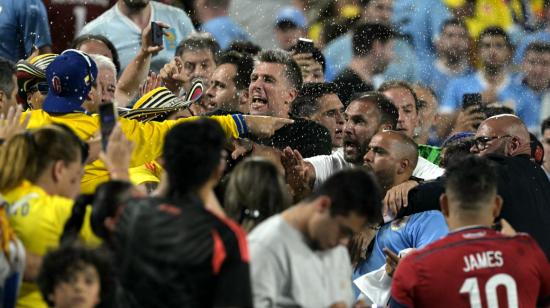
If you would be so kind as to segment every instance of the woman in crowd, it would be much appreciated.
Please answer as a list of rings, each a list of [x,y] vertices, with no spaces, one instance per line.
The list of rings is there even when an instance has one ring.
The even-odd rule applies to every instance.
[[[260,158],[252,158],[244,161],[237,166],[230,175],[225,191],[224,206],[227,212],[228,216],[239,222],[245,231],[249,232],[258,224],[269,217],[273,215],[281,212],[290,206],[290,199],[285,182],[276,166],[266,159]]]
[[[74,200],[80,190],[80,183],[83,171],[83,163],[86,159],[88,152],[86,145],[68,128],[60,125],[51,125],[36,130],[20,133],[8,139],[0,149],[0,192],[8,205],[9,221],[16,234],[25,247],[27,254],[23,283],[20,290],[18,302],[18,307],[31,307],[36,308],[47,307],[41,296],[35,281],[44,255],[50,249],[57,247],[65,223],[71,214]],[[98,239],[94,237],[88,223],[83,229],[81,235],[86,242],[98,244]]]

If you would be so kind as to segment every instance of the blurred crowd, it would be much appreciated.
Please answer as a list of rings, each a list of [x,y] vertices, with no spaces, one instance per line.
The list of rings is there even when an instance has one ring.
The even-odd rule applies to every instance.
[[[550,0],[0,0],[0,307],[441,307],[550,307]]]

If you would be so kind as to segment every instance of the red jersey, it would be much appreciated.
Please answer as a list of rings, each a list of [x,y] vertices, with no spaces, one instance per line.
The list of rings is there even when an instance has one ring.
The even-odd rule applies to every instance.
[[[116,0],[43,0],[48,12],[48,18],[50,22],[50,27],[53,44],[52,48],[55,53],[60,53],[69,47],[69,45],[85,24],[90,21],[95,19],[117,2]]]
[[[550,303],[550,265],[541,249],[529,235],[521,234],[513,237],[505,236],[491,229],[483,227],[474,227],[453,232],[444,238],[408,255],[400,262],[392,282],[392,296],[390,307],[533,307]]]

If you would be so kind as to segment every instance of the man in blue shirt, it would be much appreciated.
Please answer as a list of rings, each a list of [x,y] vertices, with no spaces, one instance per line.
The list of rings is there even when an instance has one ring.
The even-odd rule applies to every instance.
[[[534,33],[527,35],[518,43],[516,47],[516,51],[513,59],[514,63],[518,65],[522,63],[528,45],[532,43],[537,41],[550,43],[550,19],[549,21],[550,15],[550,1],[543,1],[544,5],[543,11],[545,17],[546,27]]]
[[[226,49],[233,41],[238,40],[250,41],[251,39],[249,34],[245,31],[227,14],[231,0],[199,0],[194,3],[196,14],[201,23],[200,30],[202,31],[211,33],[222,49]]]
[[[416,55],[412,46],[409,41],[402,37],[396,36],[394,42],[393,52],[396,55],[384,72],[381,79],[386,80],[403,80],[411,82],[418,80]],[[346,34],[332,41],[325,47],[324,52],[326,60],[326,65],[325,78],[332,81],[338,74],[342,70],[350,63],[353,55],[352,42],[353,30]],[[391,17],[393,10],[393,0],[371,0],[362,2],[364,6],[361,17],[363,22],[376,23],[380,23],[391,27]]]
[[[550,72],[548,68],[550,65],[550,43],[540,42],[533,42],[527,46],[521,66],[521,73],[513,79],[512,86],[512,95],[516,103],[516,107],[515,111],[516,115],[522,119],[530,132],[536,134],[539,132],[540,124],[543,120],[541,117],[543,101],[544,96],[550,92]]]
[[[13,62],[16,62],[21,59],[25,59],[29,57],[33,51],[33,47],[39,48],[40,53],[47,53],[51,52],[51,39],[46,9],[41,0],[0,0],[0,38],[0,56]]]
[[[420,70],[420,79],[421,83],[429,87],[435,92],[438,99],[441,99],[449,81],[455,78],[467,75],[474,71],[470,65],[468,54],[470,46],[469,41],[468,31],[464,23],[456,19],[451,19],[444,22],[439,37],[436,41],[437,58],[427,66],[427,69]]]
[[[484,105],[496,103],[510,108],[516,110],[516,97],[512,88],[512,75],[509,69],[512,49],[510,38],[502,28],[498,27],[489,27],[480,34],[478,45],[478,53],[481,64],[481,69],[469,75],[451,80],[448,85],[443,97],[440,108],[440,113],[452,116],[456,115],[460,109],[462,104],[463,95],[469,93],[481,93],[482,97],[482,102]]]
[[[373,240],[372,249],[366,258],[355,267],[353,275],[353,280],[367,273],[378,269],[386,263],[386,257],[382,249],[387,248],[396,253],[407,248],[421,248],[447,234],[448,230],[444,217],[439,211],[428,211],[411,215],[394,221],[388,210],[384,209],[384,223],[377,232]],[[374,135],[369,144],[369,149],[364,158],[365,165],[373,170],[384,192],[410,179],[418,160],[418,151],[416,143],[410,138],[400,132],[392,131],[385,131]],[[355,295],[359,295],[359,290],[354,286]]]
[[[123,70],[137,54],[141,47],[141,32],[153,21],[160,21],[170,26],[170,29],[164,29],[165,35],[163,39],[165,48],[152,58],[151,63],[151,70],[157,72],[167,63],[171,60],[179,43],[195,30],[191,21],[185,12],[178,8],[155,1],[145,0],[119,0],[114,6],[96,19],[86,25],[82,30],[79,35],[86,34],[100,34],[105,36],[114,43],[120,58],[121,70]]]

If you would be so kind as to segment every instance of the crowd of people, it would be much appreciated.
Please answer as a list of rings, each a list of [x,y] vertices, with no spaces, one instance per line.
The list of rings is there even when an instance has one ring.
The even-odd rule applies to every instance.
[[[550,307],[550,0],[523,0],[158,0],[0,0],[0,307],[36,308],[47,307],[434,307]]]

